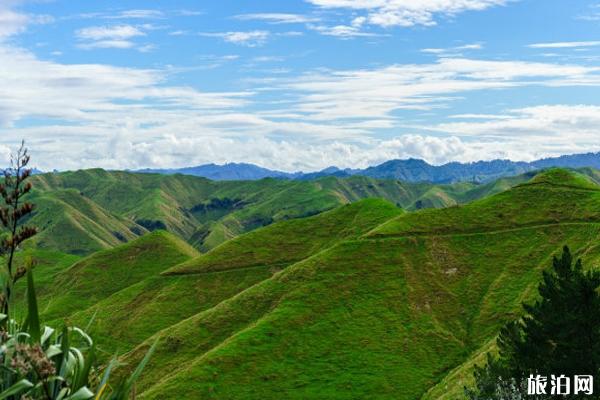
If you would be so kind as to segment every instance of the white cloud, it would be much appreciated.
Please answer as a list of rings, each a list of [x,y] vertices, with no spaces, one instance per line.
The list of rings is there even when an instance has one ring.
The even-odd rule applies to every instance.
[[[484,116],[483,121],[471,122],[443,123],[430,128],[434,130],[451,134],[458,134],[462,136],[511,138],[526,138],[526,140],[547,140],[552,136],[552,142],[568,142],[579,143],[586,142],[596,146],[600,124],[600,106],[584,105],[544,105],[511,110],[499,116]]]
[[[15,11],[14,7],[22,1],[14,0],[2,0],[0,3],[0,42],[11,36],[24,32],[28,25],[33,24],[46,24],[51,23],[55,20],[53,17],[46,15],[41,15],[25,14]]]
[[[101,40],[97,41],[80,44],[78,47],[86,50],[97,49],[110,49],[108,48],[117,49],[129,49],[134,47],[135,43],[130,41],[124,40]]]
[[[116,20],[156,20],[165,19],[171,16],[190,17],[203,15],[203,12],[191,10],[175,10],[165,11],[154,9],[129,9],[131,10],[126,10],[111,12],[95,12],[78,14],[63,18],[70,19],[93,19]]]
[[[136,10],[126,10],[121,12],[117,14],[109,15],[104,16],[104,18],[109,19],[161,19],[165,17],[164,12],[158,10],[146,9],[138,9]]]
[[[478,120],[485,119],[509,119],[512,117],[505,115],[483,114],[455,114],[457,115],[452,115],[448,118],[457,119],[474,119]]]
[[[441,54],[446,52],[446,49],[440,48],[424,48],[426,49],[421,49],[421,52],[426,53],[437,54]]]
[[[453,47],[445,48],[427,48],[421,49],[421,52],[424,53],[434,54],[440,56],[451,56],[455,57],[463,51],[478,50],[483,50],[483,44],[479,43],[473,43]]]
[[[94,26],[81,29],[75,32],[76,37],[80,42],[79,47],[83,49],[109,48],[126,49],[136,47],[136,43],[130,39],[138,37],[146,36],[146,33],[137,26],[129,25],[116,25],[114,26]],[[152,48],[152,45],[144,45],[138,48],[142,52]]]
[[[321,19],[304,15],[297,14],[275,13],[259,13],[255,14],[246,14],[238,15],[233,18],[244,21],[251,20],[259,20],[274,24],[301,24],[317,22]]]
[[[120,40],[129,39],[138,36],[145,36],[145,33],[140,30],[136,27],[129,25],[120,25],[116,26],[97,26],[80,29],[76,33],[77,37],[82,40]]]
[[[0,39],[10,36],[14,35],[23,31],[29,21],[27,16],[23,14],[20,14],[8,9],[5,9],[0,6]]]
[[[346,9],[366,12],[366,19],[369,24],[385,27],[401,26],[406,27],[418,25],[430,26],[436,24],[436,15],[451,16],[468,11],[479,11],[496,6],[505,5],[509,0],[383,0],[306,0],[307,2],[326,9]]]
[[[561,42],[539,43],[531,44],[526,47],[533,48],[580,48],[600,46],[600,41],[577,41],[573,42]]]
[[[74,136],[67,141],[29,139],[28,144],[32,152],[34,165],[43,169],[76,169],[84,165],[115,169],[135,169],[149,167],[168,168],[203,164],[207,163],[248,162],[270,168],[291,171],[315,171],[334,165],[345,168],[363,168],[392,159],[415,157],[439,164],[457,158],[473,160],[488,154],[481,153],[479,145],[470,145],[455,137],[443,138],[418,135],[406,135],[388,140],[367,140],[359,142],[335,141],[316,143],[289,139],[279,140],[257,137],[244,138],[174,134],[166,134],[150,139],[136,136],[126,127],[89,147],[86,137]],[[51,137],[47,132],[45,137]]]
[[[215,37],[220,38],[227,42],[248,47],[256,47],[264,45],[270,36],[270,32],[266,31],[258,30],[252,31],[227,32],[215,33],[200,33],[201,36],[210,37]]]
[[[483,49],[483,45],[480,43],[472,43],[474,44],[469,44],[455,47],[454,49],[457,50],[479,50]]]
[[[46,170],[57,169],[77,169],[83,167],[100,167],[112,169],[134,169],[150,167],[163,168],[181,167],[208,163],[247,162],[274,169],[289,171],[316,171],[333,165],[343,168],[363,168],[394,159],[420,158],[436,165],[458,160],[465,162],[506,158],[529,161],[543,157],[600,150],[600,146],[595,142],[570,138],[548,141],[539,136],[530,137],[489,138],[485,140],[472,140],[456,136],[444,137],[420,134],[404,134],[390,139],[336,140],[317,142],[287,138],[280,140],[258,136],[235,137],[202,135],[191,133],[165,133],[151,137],[139,133],[134,126],[124,125],[111,134],[95,138],[86,130],[84,135],[74,134],[67,139],[55,138],[49,130],[36,136],[32,130],[15,131],[11,146],[15,147],[19,133],[27,135],[35,166]],[[0,158],[2,154],[2,144],[0,144]]]
[[[475,60],[462,57],[446,57],[431,63],[394,65],[354,70],[320,70],[291,78],[270,78],[261,82],[262,87],[242,92],[204,92],[196,88],[170,84],[169,79],[178,72],[176,68],[158,69],[119,68],[107,65],[64,64],[40,59],[30,52],[10,46],[0,42],[0,162],[8,147],[27,137],[37,166],[45,169],[90,167],[127,168],[184,166],[209,162],[245,161],[284,170],[313,170],[335,165],[342,167],[366,167],[389,159],[415,157],[438,163],[454,160],[468,161],[496,158],[530,159],[543,156],[600,149],[597,140],[600,127],[600,106],[547,105],[502,111],[498,114],[456,114],[441,123],[422,122],[418,125],[403,119],[398,110],[430,110],[447,104],[471,91],[538,86],[600,86],[600,68],[570,64]],[[138,48],[148,45],[134,43],[146,34],[148,26],[119,24],[115,26],[89,28],[79,31],[81,45]],[[363,4],[346,24],[332,31],[339,35],[362,34],[385,4],[405,5],[410,2],[362,1],[353,2],[338,0],[338,4]],[[252,31],[206,34],[237,44],[256,46],[282,33]],[[7,37],[23,31],[34,18],[25,16],[11,25],[0,25],[0,36]],[[482,45],[476,43],[457,46],[450,51],[478,50]],[[203,60],[212,64],[233,60],[238,56],[226,56],[219,59]],[[272,93],[268,100],[261,100],[255,93],[260,89]],[[429,9],[432,18],[454,12]],[[386,139],[373,138],[382,129],[386,130]],[[131,18],[143,18],[144,12],[129,13]],[[252,61],[276,61],[265,56]],[[447,54],[448,49],[441,49],[437,54]],[[43,124],[30,124],[43,119]]]
[[[505,111],[498,115],[455,115],[451,120],[465,120],[429,126],[402,127],[402,120],[392,114],[393,110],[404,107],[428,107],[447,96],[478,88],[536,84],[567,84],[570,79],[598,82],[595,70],[570,65],[446,59],[433,64],[395,66],[371,70],[333,71],[298,78],[293,81],[275,81],[271,89],[298,95],[297,101],[273,105],[271,110],[255,113],[244,111],[253,93],[207,93],[186,87],[168,86],[167,79],[171,71],[145,70],[97,65],[67,65],[41,60],[23,50],[0,46],[0,122],[5,128],[0,140],[0,155],[7,145],[15,146],[21,138],[26,137],[33,153],[35,165],[46,170],[88,167],[120,168],[173,167],[215,162],[251,162],[271,168],[290,170],[316,170],[332,165],[343,167],[366,167],[389,159],[415,157],[437,164],[453,160],[471,161],[496,158],[531,159],[544,156],[598,149],[597,133],[600,128],[600,106],[544,106]],[[389,139],[375,139],[370,135],[377,129],[394,129],[396,136]],[[43,126],[22,125],[29,117],[50,120]],[[434,134],[416,134],[424,129]]]
[[[10,161],[10,156],[11,150],[8,146],[0,144],[0,159],[1,165],[6,166]]]
[[[596,3],[598,4],[593,4],[589,6],[589,12],[585,14],[581,15],[578,16],[577,19],[585,21],[589,21],[593,22],[600,21],[600,3]]]
[[[313,30],[323,35],[336,37],[343,38],[366,37],[370,37],[383,36],[378,34],[367,32],[362,31],[360,26],[350,25],[338,25],[334,26],[314,25],[309,25],[308,27]]]
[[[395,65],[374,69],[320,72],[308,74],[292,80],[277,83],[285,93],[297,93],[296,111],[304,114],[306,119],[325,121],[350,119],[354,120],[390,117],[394,111],[405,109],[412,110],[426,110],[435,108],[450,101],[453,96],[469,92],[488,89],[503,89],[530,86],[600,86],[600,68],[574,65],[512,61],[493,61],[458,58],[443,58],[432,64],[404,65]]]
[[[88,125],[94,129],[108,128],[107,132],[112,130],[107,125],[126,120],[134,120],[139,124],[147,123],[152,124],[161,123],[174,115],[180,119],[181,113],[204,114],[211,110],[225,110],[243,105],[250,93],[205,93],[186,87],[163,86],[168,71],[121,68],[102,65],[66,65],[37,59],[33,54],[23,50],[0,45],[0,63],[3,67],[0,71],[0,125],[10,126],[27,117],[42,118],[56,120],[58,124]]]

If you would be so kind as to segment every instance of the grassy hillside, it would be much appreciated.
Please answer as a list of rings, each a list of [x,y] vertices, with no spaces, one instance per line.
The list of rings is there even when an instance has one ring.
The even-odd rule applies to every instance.
[[[395,216],[403,211],[387,201],[378,199],[369,199],[343,206],[316,216],[280,222],[236,238],[227,242],[208,253],[181,264],[165,272],[165,274],[177,275],[230,270],[264,265],[282,267],[308,257],[344,239],[355,238]]]
[[[379,227],[367,236],[374,238],[379,237],[462,233],[503,230],[531,226],[555,224],[559,222],[582,223],[598,221],[600,216],[598,205],[600,198],[600,188],[587,177],[577,173],[554,169],[538,175],[528,182],[517,186],[511,190],[469,204],[463,207],[451,207],[440,210],[426,210],[401,216]]]
[[[142,234],[147,233],[146,229],[127,219],[105,209],[73,189],[67,190],[55,190],[47,192],[36,190],[30,199],[36,206],[35,212],[28,223],[38,227],[40,232],[29,245],[41,249],[45,249],[80,255],[86,255],[98,250],[110,248],[133,239]]]
[[[45,305],[43,312],[44,318],[49,319],[61,318],[67,316],[76,311],[84,309],[107,297],[148,277],[156,275],[174,265],[198,255],[197,251],[177,237],[164,231],[156,231],[131,242],[112,249],[100,251],[76,263],[54,276],[54,289],[45,294],[43,298]]]
[[[468,362],[490,344],[502,324],[519,314],[521,302],[532,298],[542,270],[548,266],[551,256],[567,243],[590,265],[600,259],[600,189],[584,176],[553,170],[511,190],[465,206],[403,214],[362,236],[352,236],[295,263],[261,282],[218,304],[164,329],[148,339],[125,358],[133,366],[156,337],[160,340],[158,349],[141,381],[141,398],[159,399],[180,398],[256,399],[354,398],[419,399],[429,391],[460,393],[461,384],[443,379],[452,371],[453,376],[468,376]],[[262,246],[262,259],[276,258],[280,247]],[[221,264],[208,262],[195,272]],[[228,249],[232,258],[243,246]],[[245,270],[196,274],[206,276]],[[454,229],[445,221],[449,217]],[[303,235],[309,240],[311,231]]]
[[[600,181],[595,170],[570,171],[555,169],[478,185],[467,183],[448,185],[409,184],[358,177],[343,179],[330,177],[309,182],[266,179],[252,182],[213,182],[199,178],[91,170],[38,176],[32,198],[39,206],[31,221],[43,228],[34,245],[21,254],[49,260],[36,268],[43,317],[57,325],[65,319],[81,327],[93,319],[91,331],[99,344],[103,360],[118,350],[130,366],[135,365],[150,344],[159,339],[159,347],[139,385],[140,398],[291,399],[321,398],[342,399],[366,398],[413,399],[458,398],[483,350],[491,349],[500,326],[519,315],[521,302],[532,298],[542,272],[554,254],[566,243],[591,266],[600,259]],[[104,249],[83,259],[62,252],[84,255],[98,249]],[[201,255],[190,243],[209,251]]]
[[[488,195],[505,188],[467,183],[450,185],[408,184],[393,180],[377,180],[359,176],[347,178],[326,177],[313,181],[291,181],[272,179],[237,182],[215,182],[200,178],[182,175],[141,174],[94,169],[79,171],[38,175],[33,178],[35,192],[31,199],[39,206],[32,221],[44,230],[36,239],[36,246],[74,254],[87,255],[95,251],[110,248],[133,239],[150,231],[161,229],[170,231],[203,251],[207,251],[241,234],[275,222],[312,215],[366,198],[382,198],[406,209],[450,206]]]
[[[91,294],[95,301],[76,305],[81,310],[68,318],[77,325],[85,325],[94,315],[93,333],[105,351],[128,350],[155,333],[212,307],[280,271],[285,265],[309,256],[346,238],[359,236],[384,221],[400,213],[400,209],[385,201],[373,199],[359,202],[309,218],[281,222],[255,231],[226,243],[207,254],[195,257],[164,273],[164,265],[151,269],[145,267],[146,276],[131,285],[132,280],[125,281],[119,277],[122,286],[129,285],[117,291],[115,286],[110,285],[111,292],[105,288],[96,290]],[[85,260],[85,268],[73,266],[78,272],[76,282],[105,280],[95,275],[107,259],[129,258],[132,253],[132,247],[139,247],[138,242],[155,241],[154,234],[126,245],[100,253]],[[74,301],[70,294],[54,300],[46,313],[52,315],[53,310],[63,310],[64,303]],[[77,288],[73,292],[89,292],[89,288]],[[289,233],[290,241],[280,235],[285,232]],[[66,271],[63,276],[69,276],[70,271]],[[284,258],[273,258],[274,254]]]

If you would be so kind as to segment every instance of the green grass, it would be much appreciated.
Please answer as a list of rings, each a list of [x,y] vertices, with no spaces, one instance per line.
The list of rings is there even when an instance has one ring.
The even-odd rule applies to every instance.
[[[70,189],[47,192],[36,191],[29,199],[36,205],[35,213],[27,222],[40,228],[40,232],[27,246],[80,255],[86,255],[101,249],[107,249],[133,239],[148,231],[133,222],[112,213],[101,207],[75,190]]]
[[[94,316],[93,332],[105,352],[109,353],[116,350],[125,351],[157,332],[212,307],[242,291],[270,277],[288,264],[308,256],[347,238],[359,236],[378,224],[400,213],[400,209],[383,200],[372,199],[362,201],[309,218],[285,221],[263,228],[226,243],[207,254],[193,258],[168,271],[158,275],[159,270],[151,270],[146,278],[112,294],[105,289],[91,292],[89,287],[77,288],[71,291],[75,294],[85,292],[96,300],[103,298],[92,306],[78,302],[77,307],[85,309],[70,316],[69,321],[83,326]],[[120,259],[128,257],[132,252],[131,246],[148,239],[144,238],[121,247],[88,258],[84,268],[71,268],[78,271],[76,281],[105,281],[105,277],[94,277],[95,270],[106,263],[105,259]],[[53,310],[64,310],[64,304],[75,300],[72,296],[55,298],[46,312],[52,316]],[[284,257],[283,259],[274,259],[273,255]],[[73,275],[70,270],[63,275]],[[289,233],[285,238],[281,235],[285,232]],[[119,277],[119,281],[125,284],[125,280]],[[136,257],[138,264],[144,262]],[[111,290],[117,289],[111,285]]]
[[[254,231],[231,240],[216,248],[210,252],[170,269],[166,274],[184,274],[219,271],[263,265],[282,267],[310,256],[344,239],[355,238],[395,216],[403,211],[387,201],[378,199],[368,199],[349,204],[315,216],[280,222]]]
[[[261,281],[270,278],[276,270],[266,267],[257,267],[244,270],[202,275],[164,277],[160,276],[152,276],[115,293],[96,303],[92,306],[69,316],[69,322],[77,326],[86,326],[93,319],[90,331],[103,354],[103,360],[117,352],[122,353],[130,350],[150,336],[177,323],[214,306]]]
[[[290,219],[309,216],[366,198],[378,198],[385,199],[405,209],[428,207],[444,207],[465,202],[488,195],[506,187],[465,183],[449,185],[435,185],[423,183],[405,183],[394,180],[378,180],[358,176],[343,179],[328,177],[313,181],[293,181],[265,179],[259,181],[215,182],[202,178],[180,175],[141,174],[125,172],[109,172],[97,169],[38,175],[32,179],[35,190],[31,198],[38,206],[31,222],[44,229],[34,242],[35,246],[80,255],[88,255],[96,251],[113,247],[156,229],[165,229],[189,242],[202,251],[207,251],[239,235],[269,224]],[[514,178],[505,185],[516,184],[525,178]]]
[[[548,266],[552,255],[568,244],[590,264],[600,260],[600,225],[594,217],[600,205],[597,188],[579,180],[578,175],[557,176],[558,171],[550,171],[527,184],[460,208],[404,214],[365,235],[352,236],[311,254],[270,277],[219,303],[158,332],[124,358],[132,366],[157,337],[160,345],[140,383],[141,399],[199,398],[232,399],[348,399],[361,398],[404,399],[435,398],[443,393],[461,394],[464,382],[468,381],[471,365],[489,345],[503,324],[519,315],[521,302],[532,299],[543,269]],[[261,257],[278,257],[279,246],[265,246]],[[455,232],[439,222],[450,212],[455,224]],[[490,210],[505,212],[508,219],[482,214]],[[382,204],[372,203],[374,216]],[[568,203],[573,209],[557,214]],[[207,277],[225,272],[196,274]],[[232,269],[228,273],[238,273],[244,270]],[[233,247],[229,256],[235,259]]]
[[[71,255],[41,250],[28,250],[19,254],[17,265],[23,265],[25,258],[32,258],[36,264],[36,285],[40,299],[43,320],[53,326],[61,326],[64,321],[76,326],[85,327],[92,321],[89,331],[98,345],[101,360],[105,360],[116,352],[125,352],[156,332],[209,308],[253,285],[273,275],[277,270],[267,266],[251,268],[237,272],[185,277],[162,277],[161,273],[173,265],[198,256],[198,252],[180,239],[164,231],[156,231],[129,243],[96,253],[84,259]],[[16,317],[25,318],[23,307],[25,294],[23,283],[19,282],[15,295]]]
[[[43,296],[54,290],[56,276],[68,269],[72,265],[82,258],[78,256],[49,250],[33,249],[25,249],[16,254],[14,269],[27,266],[28,261],[34,264],[36,293],[40,296]],[[17,282],[14,288],[13,298],[11,302],[15,316],[17,320],[24,319],[26,315],[26,279],[24,278]]]
[[[386,237],[399,235],[440,234],[461,232],[463,233],[512,229],[529,226],[554,224],[564,222],[577,223],[600,222],[600,210],[597,205],[600,200],[600,188],[582,176],[559,170],[552,170],[535,177],[532,181],[517,186],[511,190],[473,202],[465,206],[458,206],[437,210],[426,210],[401,216],[379,227],[368,234],[369,237]]]
[[[197,255],[197,251],[180,239],[164,231],[156,231],[131,242],[112,249],[100,251],[76,263],[69,268],[54,276],[54,285],[53,290],[45,294],[42,298],[43,307],[41,311],[42,317],[47,320],[66,317],[74,312],[90,307],[99,301],[146,278],[159,274],[172,266]]]
[[[554,169],[539,174],[504,179],[484,185],[465,184],[447,185],[408,184],[358,177],[347,179],[327,178],[312,182],[264,181],[224,183],[189,177],[130,174],[95,170],[41,176],[35,196],[68,205],[81,228],[38,242],[59,247],[59,241],[81,240],[68,248],[93,249],[93,243],[104,250],[84,258],[32,249],[26,251],[47,262],[36,267],[43,317],[58,326],[64,319],[83,327],[94,317],[91,331],[99,345],[102,359],[124,351],[122,374],[136,364],[156,339],[160,343],[138,386],[141,399],[420,399],[460,399],[463,385],[470,382],[473,364],[481,361],[484,351],[493,350],[493,340],[503,324],[521,315],[521,302],[533,300],[542,270],[548,267],[552,256],[566,244],[591,267],[600,260],[600,191],[594,170],[576,172]],[[162,222],[181,237],[159,230],[123,244],[107,242],[105,233],[121,227],[128,229],[140,218]],[[38,209],[37,221],[50,219],[49,228],[62,219],[61,214],[42,214],[45,206]],[[201,255],[181,238],[212,248]],[[419,206],[448,207],[404,213],[397,205],[414,210]],[[71,239],[69,235],[80,230],[85,238]]]

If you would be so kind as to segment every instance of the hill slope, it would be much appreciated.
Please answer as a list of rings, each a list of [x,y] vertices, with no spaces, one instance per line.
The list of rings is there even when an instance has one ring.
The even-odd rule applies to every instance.
[[[36,240],[37,246],[85,256],[97,250],[109,248],[133,239],[149,231],[165,229],[189,242],[202,251],[207,251],[238,235],[278,221],[314,215],[341,205],[367,198],[382,198],[406,209],[448,206],[465,202],[504,189],[491,184],[479,185],[467,183],[450,185],[410,184],[394,180],[379,180],[358,176],[347,178],[327,177],[312,181],[289,181],[270,179],[255,181],[217,182],[191,176],[177,175],[138,174],[125,172],[109,172],[101,170],[82,171],[37,175],[33,179],[35,192],[31,199],[39,205],[32,221],[44,230]],[[509,182],[513,185],[527,178],[518,176]]]
[[[44,318],[51,319],[65,317],[78,310],[84,309],[109,296],[131,285],[139,282],[150,276],[156,275],[172,266],[185,260],[198,255],[197,251],[180,239],[164,231],[157,231],[115,248],[100,251],[74,264],[69,268],[62,271],[54,277],[54,290],[46,294],[43,298],[45,305],[43,313]]]
[[[364,200],[314,217],[277,223],[232,240],[208,253],[191,259],[162,273],[160,268],[156,268],[140,280],[120,290],[108,293],[104,289],[101,300],[88,308],[71,315],[70,320],[79,325],[85,325],[95,314],[94,333],[105,350],[127,350],[157,332],[207,309],[268,278],[296,260],[307,257],[348,237],[359,237],[383,221],[399,214],[401,210],[383,200]],[[304,241],[295,245],[277,235],[285,230],[296,235]],[[122,257],[122,253],[130,254],[130,244],[103,253],[111,257]],[[78,280],[94,280],[94,272],[88,265]],[[323,235],[332,226],[338,231],[337,235]],[[93,256],[87,262],[91,265],[99,264],[99,259]],[[60,306],[65,300],[55,299]],[[70,297],[66,296],[66,301],[70,301]],[[263,255],[271,255],[263,259]]]
[[[62,190],[43,191],[36,190],[29,199],[36,205],[35,211],[29,222],[40,229],[40,233],[28,244],[41,249],[46,249],[79,255],[86,255],[98,250],[110,248],[133,239],[148,231],[134,222],[109,211],[72,189]]]
[[[344,240],[292,265],[237,295],[157,333],[161,344],[140,384],[141,397],[154,399],[187,398],[273,399],[280,398],[368,398],[374,394],[383,399],[417,399],[490,342],[502,324],[520,313],[520,303],[534,295],[536,285],[551,256],[567,243],[588,262],[600,259],[600,189],[587,178],[558,170],[548,172],[517,188],[462,207],[403,214],[357,239]],[[150,338],[125,358],[132,362],[139,359],[154,338]],[[444,221],[446,217],[453,221],[464,221],[453,230]],[[578,205],[572,210],[562,211],[575,200]]]
[[[358,237],[374,227],[403,212],[388,201],[377,199],[368,199],[349,204],[315,216],[280,222],[238,237],[227,242],[208,253],[188,261],[168,270],[163,274],[174,275],[181,275],[231,270],[259,266],[283,267],[306,258],[323,250],[342,240]]]

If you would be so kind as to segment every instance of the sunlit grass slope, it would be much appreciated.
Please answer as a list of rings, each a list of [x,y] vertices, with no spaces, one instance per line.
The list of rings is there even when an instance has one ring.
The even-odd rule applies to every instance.
[[[42,192],[37,189],[30,199],[36,206],[33,217],[27,222],[39,228],[40,232],[28,245],[43,249],[58,251],[80,255],[86,255],[98,250],[110,248],[126,242],[135,238],[139,235],[146,233],[146,229],[127,219],[105,209],[76,191],[77,190],[56,190],[48,192]]]
[[[19,251],[16,255],[14,268],[25,267],[32,265],[34,266],[35,283],[37,295],[43,296],[55,290],[55,279],[57,275],[66,270],[82,258],[79,256],[50,250],[36,249],[29,248]],[[26,279],[21,279],[15,285],[13,291],[12,307],[15,314],[14,317],[18,320],[26,317]]]
[[[231,240],[209,252],[166,271],[165,274],[185,274],[229,270],[265,265],[282,267],[310,256],[342,240],[355,238],[367,232],[374,227],[402,213],[402,210],[387,201],[379,199],[368,199],[349,204],[315,216],[285,221],[254,231]]]
[[[65,317],[76,311],[87,308],[117,292],[149,277],[157,275],[174,265],[198,255],[197,251],[180,239],[164,231],[156,231],[126,244],[110,249],[98,252],[76,263],[69,268],[54,276],[53,281],[53,290],[42,297],[44,306],[42,312],[46,320]]]
[[[105,350],[127,350],[157,332],[209,308],[270,277],[288,264],[310,256],[345,239],[360,236],[382,222],[402,212],[394,205],[382,200],[370,199],[357,202],[316,216],[295,220],[283,221],[247,234],[228,242],[206,254],[191,259],[159,276],[149,274],[146,278],[107,297],[90,307],[73,315],[68,319],[78,324],[85,324],[95,315],[93,331]],[[87,270],[83,270],[82,277],[93,279],[92,274]],[[120,247],[106,253],[111,255],[120,252]],[[124,245],[123,252],[130,246]]]
[[[427,234],[464,233],[509,229],[562,222],[577,223],[586,223],[600,220],[600,188],[587,177],[578,173],[555,169],[538,175],[530,181],[500,194],[479,200],[462,207],[454,207],[438,210],[426,210],[401,216],[381,226],[369,233],[369,237],[382,237]]]
[[[543,268],[547,267],[553,254],[566,244],[590,263],[600,259],[600,189],[584,176],[553,169],[536,177],[529,183],[469,205],[442,210],[403,214],[362,236],[344,240],[286,268],[269,278],[214,306],[164,329],[148,339],[124,359],[132,365],[158,337],[160,345],[140,383],[141,398],[156,399],[204,398],[209,399],[354,399],[358,398],[419,399],[451,373],[456,371],[490,343],[502,325],[519,314],[521,301],[532,299]],[[461,392],[454,383],[446,381],[446,391]]]

